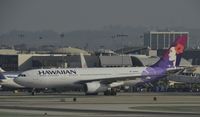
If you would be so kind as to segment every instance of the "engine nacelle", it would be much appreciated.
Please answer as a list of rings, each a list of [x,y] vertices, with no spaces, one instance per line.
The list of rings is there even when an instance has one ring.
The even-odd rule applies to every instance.
[[[117,81],[119,82],[114,82],[108,85],[112,88],[117,87],[124,85],[124,81]]]
[[[85,86],[85,92],[88,93],[95,93],[107,91],[109,87],[105,85],[100,83],[101,82],[88,82],[90,83],[86,83]]]

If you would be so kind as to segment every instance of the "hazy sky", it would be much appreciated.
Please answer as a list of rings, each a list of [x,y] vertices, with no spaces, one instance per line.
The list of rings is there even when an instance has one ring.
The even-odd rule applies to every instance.
[[[200,28],[200,0],[0,0],[0,32],[6,32],[12,30],[50,30],[54,30],[60,32],[68,31],[72,30],[93,29],[99,29],[105,26],[112,25],[133,26],[153,26],[164,27],[179,26],[183,26],[191,28]]]

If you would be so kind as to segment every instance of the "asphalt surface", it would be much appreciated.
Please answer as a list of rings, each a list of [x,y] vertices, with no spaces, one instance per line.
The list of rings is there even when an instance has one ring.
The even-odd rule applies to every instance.
[[[102,96],[104,95],[96,96],[86,96],[82,93],[75,93],[49,94],[39,94],[35,96],[31,96],[30,94],[26,93],[20,93],[14,94],[10,92],[0,92],[0,117],[11,117],[15,116],[26,117],[38,117],[42,116],[59,117],[83,117],[87,116],[98,117],[155,117],[189,117],[187,116],[194,117],[200,117],[200,93],[120,93],[116,96]],[[76,101],[73,99],[76,98]]]

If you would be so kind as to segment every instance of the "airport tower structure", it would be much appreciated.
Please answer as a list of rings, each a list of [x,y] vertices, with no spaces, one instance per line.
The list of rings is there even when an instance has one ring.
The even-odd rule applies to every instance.
[[[167,31],[165,32],[161,31],[163,32],[159,31],[151,31],[144,33],[144,45],[145,47],[149,47],[152,50],[167,49],[178,36],[186,35],[188,38],[187,44],[186,48],[189,48],[189,32],[181,32]]]

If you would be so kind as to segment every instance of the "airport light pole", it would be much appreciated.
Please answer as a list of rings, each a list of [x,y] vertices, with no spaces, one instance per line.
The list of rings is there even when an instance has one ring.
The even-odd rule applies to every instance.
[[[128,35],[126,34],[121,33],[123,34],[117,34],[112,36],[112,38],[120,38],[121,39],[122,51],[121,49],[122,53],[122,59],[121,64],[122,62],[122,68],[124,65],[124,61],[123,63],[124,59],[123,61],[124,51],[124,49],[123,51],[124,47],[124,44],[123,43],[124,37],[128,37]]]

